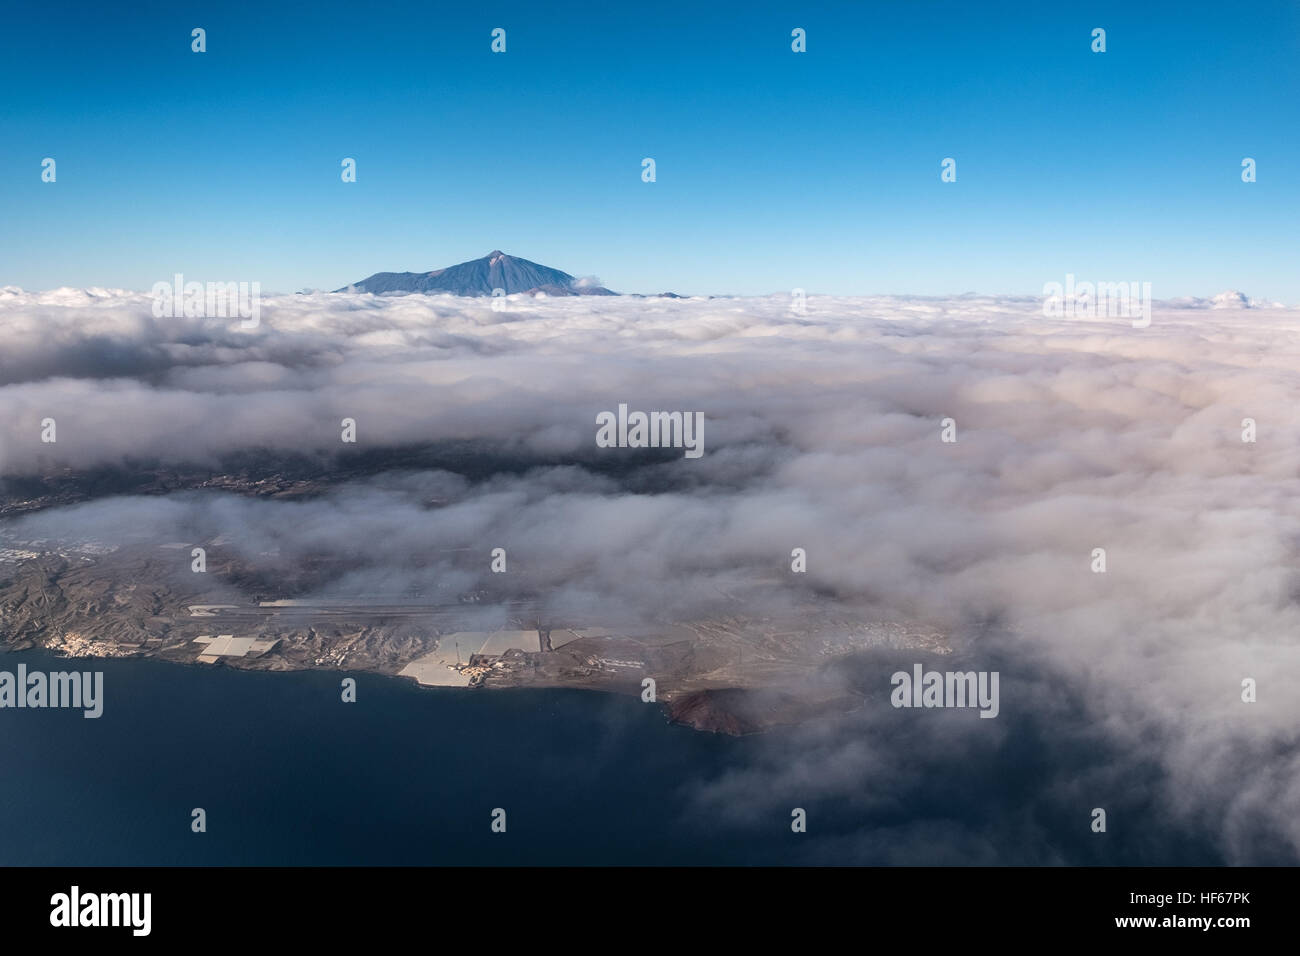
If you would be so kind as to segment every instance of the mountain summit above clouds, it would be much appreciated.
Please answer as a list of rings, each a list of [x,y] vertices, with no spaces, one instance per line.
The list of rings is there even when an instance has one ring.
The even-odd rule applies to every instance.
[[[1166,305],[1173,308],[1188,309],[1231,310],[1256,309],[1281,309],[1287,307],[1280,302],[1251,297],[1237,290],[1226,290],[1208,298],[1184,296],[1167,300]]]
[[[525,293],[555,295],[616,295],[593,280],[576,278],[568,273],[494,250],[484,257],[425,273],[377,273],[336,292],[354,291],[381,294],[451,294],[461,296],[490,296],[499,288],[506,294]]]

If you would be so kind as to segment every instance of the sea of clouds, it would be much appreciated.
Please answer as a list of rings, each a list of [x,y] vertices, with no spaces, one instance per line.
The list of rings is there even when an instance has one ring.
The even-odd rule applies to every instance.
[[[772,735],[749,762],[690,788],[691,805],[724,825],[744,827],[806,805],[860,809],[880,825],[819,835],[813,825],[798,859],[891,862],[1297,862],[1300,858],[1300,308],[1250,306],[1236,296],[1157,303],[1147,329],[1122,318],[1045,319],[1037,297],[810,297],[801,313],[788,297],[688,299],[510,297],[503,312],[483,298],[314,294],[267,297],[253,330],[234,319],[154,318],[148,295],[101,289],[36,293],[0,288],[0,475],[5,481],[152,462],[220,469],[230,456],[337,456],[342,418],[356,419],[359,451],[443,444],[512,468],[414,469],[358,479],[318,499],[290,502],[215,494],[103,499],[7,522],[25,536],[154,534],[167,542],[223,532],[247,555],[347,556],[351,569],[330,584],[341,595],[407,590],[432,573],[472,588],[475,574],[415,556],[504,546],[560,609],[631,608],[649,617],[719,613],[758,582],[788,581],[791,548],[806,548],[809,569],[798,583],[759,588],[772,611],[797,606],[811,596],[881,619],[931,621],[963,641],[962,660],[1002,671],[1000,719],[881,708]],[[595,448],[596,414],[625,402],[632,409],[704,413],[704,457]],[[1088,831],[1092,807],[1110,808],[1109,833]],[[1093,548],[1106,548],[1107,573],[1091,572]],[[1242,679],[1258,681],[1258,702],[1241,701]],[[45,418],[57,420],[57,443],[39,441]],[[942,419],[955,420],[957,442],[940,441]],[[1246,418],[1256,422],[1257,441],[1242,442]]]

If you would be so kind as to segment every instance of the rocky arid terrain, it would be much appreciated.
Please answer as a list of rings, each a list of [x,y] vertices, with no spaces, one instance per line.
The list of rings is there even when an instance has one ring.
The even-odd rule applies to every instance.
[[[691,620],[597,619],[549,608],[546,591],[416,590],[401,595],[320,597],[343,572],[337,555],[287,562],[273,551],[251,557],[231,547],[223,534],[196,541],[161,540],[146,526],[120,541],[81,535],[35,538],[17,516],[63,514],[121,480],[62,475],[10,489],[0,530],[0,635],[11,650],[40,648],[71,657],[152,657],[177,663],[276,671],[314,668],[413,676],[421,682],[467,688],[566,687],[649,696],[648,686],[671,720],[702,730],[741,735],[855,708],[868,691],[845,663],[864,653],[883,650],[947,651],[945,636],[933,627],[857,619],[813,605],[784,615],[747,615],[742,598],[725,615]],[[129,491],[148,496],[188,492],[270,498],[320,495],[331,482],[308,471],[271,474],[138,473]],[[203,548],[205,568],[194,571],[193,548]]]

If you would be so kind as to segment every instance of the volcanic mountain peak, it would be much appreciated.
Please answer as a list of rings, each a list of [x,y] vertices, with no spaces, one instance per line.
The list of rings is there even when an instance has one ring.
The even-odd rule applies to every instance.
[[[548,295],[614,295],[610,290],[588,282],[581,282],[571,274],[524,259],[511,256],[495,248],[484,257],[424,273],[378,273],[337,291],[356,291],[380,294],[450,294],[462,296],[492,296],[498,290],[507,295],[518,293],[544,293]]]

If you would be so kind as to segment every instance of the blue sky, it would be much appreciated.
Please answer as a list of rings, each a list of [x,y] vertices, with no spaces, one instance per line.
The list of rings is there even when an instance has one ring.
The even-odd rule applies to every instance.
[[[261,281],[265,291],[337,287],[379,271],[427,270],[502,250],[577,274],[595,274],[616,291],[759,294],[799,287],[824,294],[1034,292],[1071,271],[1084,280],[1151,280],[1156,298],[1240,291],[1300,303],[1300,4],[1082,3],[604,4],[320,3],[39,4],[6,12],[0,46],[0,284],[147,287],[180,271],[190,280]],[[507,53],[488,51],[493,27],[507,29]],[[208,52],[190,52],[190,29],[206,28]],[[940,183],[940,161],[957,158],[957,183]],[[340,182],[341,158],[357,159],[358,182]],[[1241,183],[1240,161],[1257,159],[1258,183]],[[808,53],[790,52],[792,28],[807,30]],[[1107,29],[1107,53],[1090,52],[1092,28]],[[58,182],[41,183],[40,161],[56,158]],[[641,159],[656,159],[657,183],[641,182]]]

